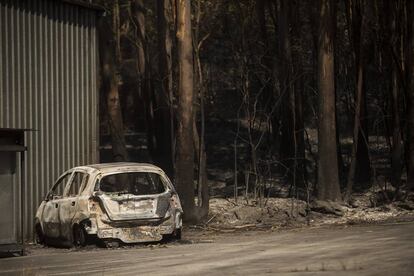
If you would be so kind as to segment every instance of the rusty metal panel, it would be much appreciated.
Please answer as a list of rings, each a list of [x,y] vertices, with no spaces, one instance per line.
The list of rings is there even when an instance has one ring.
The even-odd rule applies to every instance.
[[[42,199],[59,174],[74,166],[95,163],[97,159],[97,115],[97,50],[96,31],[97,11],[63,1],[43,0],[0,0],[0,128],[23,128],[36,130],[26,133],[25,139],[28,150],[25,157],[25,230],[29,239],[33,238],[33,220],[35,212]],[[14,194],[19,202],[20,190],[16,190]]]

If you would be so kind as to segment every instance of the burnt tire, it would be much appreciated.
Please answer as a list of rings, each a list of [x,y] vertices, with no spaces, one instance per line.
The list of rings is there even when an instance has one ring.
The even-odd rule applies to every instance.
[[[167,234],[163,235],[163,241],[165,242],[169,242],[181,240],[181,228],[176,228],[171,234]]]
[[[35,240],[37,244],[43,244],[47,243],[45,241],[45,236],[43,232],[40,224],[36,224],[35,229]]]
[[[82,225],[75,225],[73,231],[73,244],[78,247],[82,247],[86,246],[87,242],[87,235],[86,231]]]

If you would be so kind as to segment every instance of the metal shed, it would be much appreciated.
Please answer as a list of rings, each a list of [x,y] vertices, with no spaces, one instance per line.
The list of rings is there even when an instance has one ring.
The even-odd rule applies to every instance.
[[[0,0],[0,128],[34,129],[37,131],[25,133],[25,140],[28,151],[24,163],[26,170],[24,177],[23,217],[27,239],[33,239],[33,218],[37,207],[49,188],[60,173],[73,166],[94,163],[98,160],[98,147],[97,42],[96,31],[98,12],[94,7],[78,1],[34,0]],[[20,205],[21,190],[17,188],[12,195]],[[18,181],[21,173],[18,169],[14,181]]]
[[[25,146],[24,137],[25,131],[31,131],[26,129],[8,129],[0,128],[0,210],[8,210],[0,216],[0,254],[15,253],[24,254],[24,223],[22,214],[23,209],[21,204],[25,201],[20,200],[20,205],[17,204],[18,199],[13,195],[18,188],[23,192],[20,196],[24,194],[24,154],[27,149]],[[15,175],[19,169],[20,178],[18,180]]]

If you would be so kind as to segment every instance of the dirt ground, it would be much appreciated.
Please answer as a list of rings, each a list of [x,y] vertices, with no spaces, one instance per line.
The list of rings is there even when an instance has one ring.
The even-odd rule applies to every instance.
[[[343,225],[286,229],[266,229],[259,230],[238,229],[233,232],[224,232],[208,230],[185,229],[182,242],[159,244],[148,244],[109,249],[90,247],[79,249],[33,248],[26,257],[0,259],[0,275],[159,275],[267,275],[271,274],[284,275],[343,275],[412,275],[414,262],[414,222],[360,225]]]

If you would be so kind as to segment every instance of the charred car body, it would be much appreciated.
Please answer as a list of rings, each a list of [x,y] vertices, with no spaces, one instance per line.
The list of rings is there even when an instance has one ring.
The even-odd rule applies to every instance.
[[[165,236],[181,238],[182,216],[183,212],[179,198],[171,182],[163,171],[154,165],[137,163],[108,163],[76,167],[67,171],[59,177],[37,210],[35,221],[35,227],[38,241],[42,243],[52,239],[64,241],[70,244],[85,245],[88,237],[95,236],[104,242],[117,241],[128,243],[159,241]]]

